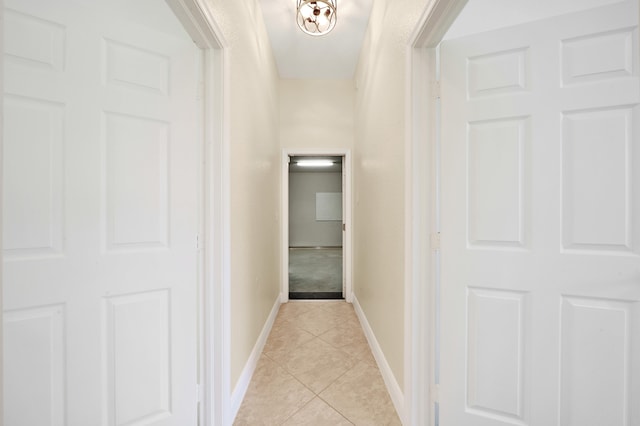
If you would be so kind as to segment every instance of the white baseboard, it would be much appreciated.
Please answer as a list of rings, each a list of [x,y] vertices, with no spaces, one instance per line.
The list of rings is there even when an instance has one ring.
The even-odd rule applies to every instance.
[[[353,307],[360,321],[362,327],[380,371],[390,396],[400,419],[405,419],[405,400],[404,395],[382,351],[363,311],[355,295],[353,295]]]
[[[231,422],[233,423],[247,391],[252,377],[272,327],[281,304],[279,296],[276,300],[252,351],[244,367],[231,396]]]

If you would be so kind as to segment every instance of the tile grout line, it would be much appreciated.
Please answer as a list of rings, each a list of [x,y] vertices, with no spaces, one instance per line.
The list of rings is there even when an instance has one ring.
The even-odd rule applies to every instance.
[[[313,394],[313,397],[297,410],[281,422],[280,425],[282,425],[301,411],[313,401],[313,399],[318,398],[342,417],[350,423],[353,424],[345,415],[330,404],[319,395],[341,377],[353,368],[353,366],[349,368],[343,373],[317,393],[300,380],[299,378],[278,361],[274,359],[264,352],[262,354],[273,362],[276,366],[280,368]],[[302,344],[298,347],[302,346],[316,339],[324,341],[317,336],[314,336],[314,338]],[[324,342],[332,346],[329,342]]]
[[[325,399],[328,390],[356,368],[373,367],[379,372],[379,367],[370,363],[367,350],[371,351],[367,340],[363,349],[357,333],[364,333],[364,329],[358,318],[352,316],[353,312],[338,305],[338,301],[328,301],[329,303],[316,303],[309,301],[312,303],[292,305],[283,311],[281,306],[266,342],[267,346],[272,336],[273,329],[278,329],[278,335],[273,339],[275,351],[270,356],[264,349],[261,354],[275,366],[309,392],[309,399],[283,420],[279,421],[277,425],[283,425],[299,414],[309,407],[316,398],[336,413],[350,425],[356,424],[344,413]],[[315,344],[325,345],[333,351],[337,351],[342,354],[337,358],[343,362],[329,363],[327,373],[345,368],[338,376],[332,379],[316,392],[310,386],[324,383],[322,381],[310,381],[309,387],[296,375],[300,374],[304,376],[314,369],[302,371],[295,374],[286,367],[292,360],[291,356],[294,352],[303,349],[305,345]],[[277,351],[283,345],[276,342],[287,341],[287,337],[290,333],[288,329],[300,331],[307,334],[304,338],[309,338],[298,343],[297,338],[290,340],[294,345],[290,347],[286,347],[286,351]],[[292,368],[307,368],[307,363],[304,359],[300,359]],[[330,415],[329,411],[325,407],[320,413]],[[322,329],[324,325],[330,325],[327,329],[320,332],[315,330]],[[298,325],[304,324],[315,331],[311,331]],[[310,315],[307,319],[301,319],[301,316]],[[326,378],[330,378],[334,373],[330,373]],[[281,361],[275,360],[277,356]],[[352,387],[347,385],[348,390]]]
[[[280,425],[284,424],[302,410],[316,398],[318,398],[342,417],[353,425],[355,425],[346,415],[328,401],[323,398],[320,394],[326,390],[334,384],[341,378],[361,363],[365,363],[365,361],[349,356],[355,361],[353,365],[347,369],[323,388],[323,389],[317,392],[311,389],[283,365],[269,356],[265,353],[262,353],[268,358],[277,366],[281,368],[305,388],[313,394],[313,397],[302,406],[283,421]]]
[[[365,361],[343,350],[342,347],[339,347],[321,338],[321,336],[332,330],[339,329],[341,326],[336,326],[329,329],[317,336],[310,331],[297,326],[294,323],[294,326],[313,335],[313,338],[295,347],[294,349],[299,348],[315,340],[319,340],[327,344],[337,350],[339,350],[346,354],[353,362],[353,364],[337,377],[320,390],[317,393],[300,380],[297,376],[278,361],[265,354],[265,355],[307,389],[315,395],[295,412],[282,422],[281,425],[285,423],[291,418],[301,411],[316,397],[323,401],[328,406],[350,423],[354,424],[344,413],[323,398],[320,394],[329,388],[345,375],[361,363],[366,363]],[[357,325],[361,328],[360,324]]]
[[[323,398],[320,394],[327,390],[330,386],[334,384],[341,378],[351,371],[357,366],[360,361],[357,361],[353,366],[349,368],[343,373],[328,385],[321,391],[317,394],[317,397],[321,399],[329,406],[337,412],[348,421],[353,424],[354,424],[349,418],[336,407],[335,407],[328,401]]]
[[[311,392],[315,395],[295,412],[281,423],[282,425],[302,410],[316,397],[323,401],[323,402],[351,424],[354,424],[347,416],[319,395],[326,390],[359,364],[365,362],[332,343],[325,340],[321,336],[333,330],[339,330],[341,327],[337,325],[330,328],[317,335],[309,330],[298,326],[294,323],[292,323],[293,326],[311,334],[313,338],[298,345],[291,350],[297,349],[315,340],[319,340],[344,353],[353,361],[353,364],[338,376],[317,392],[311,389],[283,364],[265,354],[271,360]],[[316,310],[319,309],[332,316],[336,314],[320,307],[315,307]],[[292,320],[314,310],[310,309],[303,313],[293,316]],[[361,325],[358,325],[362,331]]]
[[[281,425],[285,423],[299,412],[311,402],[315,398],[320,396],[317,394],[291,372],[286,369],[282,364],[263,352],[263,355],[270,359],[276,366],[280,368],[305,388],[310,391],[313,395],[309,400],[293,413],[289,416],[282,422],[279,424]]]

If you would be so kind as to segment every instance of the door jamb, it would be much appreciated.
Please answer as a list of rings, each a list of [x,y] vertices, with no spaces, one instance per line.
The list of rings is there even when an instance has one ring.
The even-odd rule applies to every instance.
[[[5,132],[0,131],[0,312],[4,312],[3,297],[3,257],[2,238],[3,232],[2,228],[3,218],[3,177],[3,133]],[[4,128],[4,73],[4,30],[0,35],[0,125],[0,129]],[[4,351],[3,344],[3,315],[0,315],[0,382],[4,383],[3,358]],[[4,28],[4,0],[0,0],[0,27]],[[4,413],[4,395],[3,386],[0,386],[0,413]]]
[[[347,149],[284,149],[282,153],[281,186],[281,219],[281,294],[280,299],[282,304],[289,301],[289,287],[288,272],[289,254],[288,250],[289,246],[289,160],[290,156],[344,156],[344,191],[343,198],[345,215],[343,222],[345,229],[343,252],[344,272],[344,298],[347,303],[352,303],[353,298],[352,283],[352,179],[351,152]]]
[[[232,423],[230,375],[230,220],[229,91],[230,85],[229,74],[228,46],[210,8],[204,0],[165,0],[202,52],[203,61],[201,101],[203,106],[199,122],[203,142],[201,150],[200,199],[199,249],[200,255],[198,301],[198,384],[197,388],[199,405],[198,416],[204,425],[228,425]]]
[[[438,391],[435,381],[435,334],[438,318],[434,315],[437,304],[435,288],[435,269],[439,247],[432,242],[431,236],[436,234],[436,168],[438,160],[436,153],[436,100],[439,96],[439,88],[436,79],[436,48],[468,0],[429,0],[407,44],[406,88],[407,111],[405,127],[408,141],[406,145],[406,192],[405,249],[407,254],[405,264],[405,370],[404,374],[405,392],[405,419],[407,424],[434,425],[435,413],[432,405],[438,401]]]

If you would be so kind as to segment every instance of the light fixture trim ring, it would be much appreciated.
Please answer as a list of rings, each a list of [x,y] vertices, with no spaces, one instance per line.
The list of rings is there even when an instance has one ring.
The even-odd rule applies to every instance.
[[[305,33],[312,36],[320,36],[328,34],[335,27],[337,20],[337,0],[297,0],[296,17],[296,21],[299,28]]]

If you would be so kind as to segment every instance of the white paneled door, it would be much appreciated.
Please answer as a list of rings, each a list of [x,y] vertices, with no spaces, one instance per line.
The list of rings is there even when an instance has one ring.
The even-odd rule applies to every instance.
[[[640,189],[640,93],[638,51],[638,4],[635,0],[445,42],[441,46],[442,136],[442,247],[440,424],[444,426],[552,425],[571,426],[640,426]]]
[[[197,92],[200,54],[163,1],[5,0],[4,193],[4,425],[9,426],[38,426],[195,425],[197,420],[197,310],[198,154],[199,149]]]

